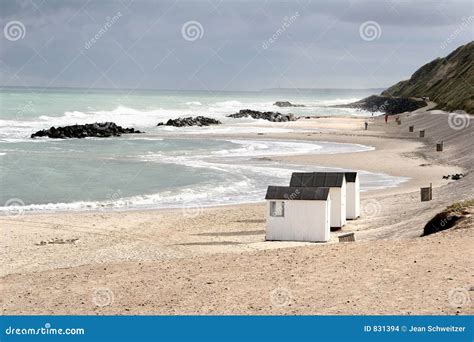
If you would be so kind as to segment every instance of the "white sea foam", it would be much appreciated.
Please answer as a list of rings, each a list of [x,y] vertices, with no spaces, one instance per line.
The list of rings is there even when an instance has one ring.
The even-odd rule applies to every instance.
[[[243,140],[235,139],[226,141],[237,146],[228,149],[224,149],[202,154],[197,153],[174,156],[164,153],[149,152],[134,158],[143,162],[166,163],[201,169],[214,170],[226,176],[220,181],[213,180],[208,184],[198,184],[172,190],[151,194],[132,196],[102,201],[78,201],[70,203],[53,203],[28,205],[20,207],[16,206],[0,207],[0,211],[9,212],[17,212],[102,210],[164,208],[195,207],[237,203],[262,201],[267,184],[287,184],[292,172],[297,171],[312,171],[329,169],[310,166],[282,164],[258,157],[290,154],[307,153],[337,153],[351,151],[362,151],[372,148],[361,145],[337,144],[320,142],[316,143],[293,141],[254,140]],[[385,187],[395,186],[405,179],[379,174],[370,174],[369,178],[366,172],[361,172],[361,185],[363,190]]]

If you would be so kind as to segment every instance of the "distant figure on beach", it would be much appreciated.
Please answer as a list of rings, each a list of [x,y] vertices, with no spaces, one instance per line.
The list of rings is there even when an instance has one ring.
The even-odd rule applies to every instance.
[[[368,122],[366,122],[368,121],[364,122],[365,128],[365,130],[368,130]]]
[[[385,122],[387,125],[388,121],[388,114],[385,114]]]

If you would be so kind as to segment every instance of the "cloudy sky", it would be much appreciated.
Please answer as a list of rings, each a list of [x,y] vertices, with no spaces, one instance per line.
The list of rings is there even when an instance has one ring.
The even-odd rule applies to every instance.
[[[14,86],[156,89],[241,90],[253,90],[278,87],[321,88],[381,88],[407,78],[421,65],[437,57],[446,55],[459,46],[474,39],[474,6],[472,1],[402,1],[396,0],[348,1],[257,1],[183,1],[119,0],[113,1],[51,0],[4,0],[0,6],[2,31],[0,50],[1,86]]]

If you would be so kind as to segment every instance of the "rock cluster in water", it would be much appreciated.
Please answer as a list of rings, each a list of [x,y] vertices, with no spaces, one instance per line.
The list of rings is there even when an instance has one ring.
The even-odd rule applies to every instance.
[[[305,107],[305,105],[299,104],[292,104],[291,102],[287,101],[278,101],[273,104],[274,105],[280,107]]]
[[[250,117],[254,119],[262,119],[267,120],[273,122],[280,122],[295,121],[298,119],[292,114],[284,114],[277,112],[263,112],[247,109],[238,111],[240,112],[238,113],[228,115],[228,117],[235,118],[239,118]]]
[[[169,119],[166,123],[161,122],[156,125],[159,126],[172,126],[176,127],[199,126],[205,126],[221,124],[221,122],[220,121],[215,119],[202,116],[198,116],[196,117],[189,117],[173,119]]]
[[[42,137],[46,137],[58,139],[76,138],[95,137],[102,137],[121,136],[121,134],[125,134],[142,133],[142,132],[133,128],[124,128],[112,122],[106,122],[102,123],[98,123],[81,125],[75,125],[60,127],[52,127],[48,129],[38,131],[32,134],[30,138]]]

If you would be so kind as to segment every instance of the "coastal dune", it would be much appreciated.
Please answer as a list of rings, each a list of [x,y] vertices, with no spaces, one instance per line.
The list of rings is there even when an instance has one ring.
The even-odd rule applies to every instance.
[[[380,118],[370,118],[368,131],[363,130],[365,118],[313,118],[284,123],[285,127],[295,130],[287,133],[239,134],[241,138],[306,140],[352,143],[374,146],[375,150],[349,154],[275,156],[273,160],[303,164],[379,172],[407,178],[401,186],[362,193],[362,214],[360,219],[349,223],[326,244],[264,242],[265,216],[263,203],[201,208],[116,212],[89,212],[12,216],[0,218],[3,239],[1,243],[6,260],[1,269],[3,314],[459,314],[473,314],[471,303],[473,226],[470,216],[454,229],[421,238],[424,225],[432,216],[454,202],[472,198],[473,169],[472,145],[474,129],[472,124],[453,128],[449,114],[423,110],[401,114],[402,125],[397,125],[392,116],[387,124]],[[433,185],[433,201],[420,203],[419,187]],[[356,243],[337,244],[337,234],[355,232]],[[442,179],[446,174],[465,173],[464,177],[457,181]],[[452,292],[460,292],[465,301],[453,302]],[[436,152],[435,144],[444,140],[444,152]],[[418,138],[419,129],[426,130],[425,138]],[[407,132],[410,125],[415,125],[415,133]]]

